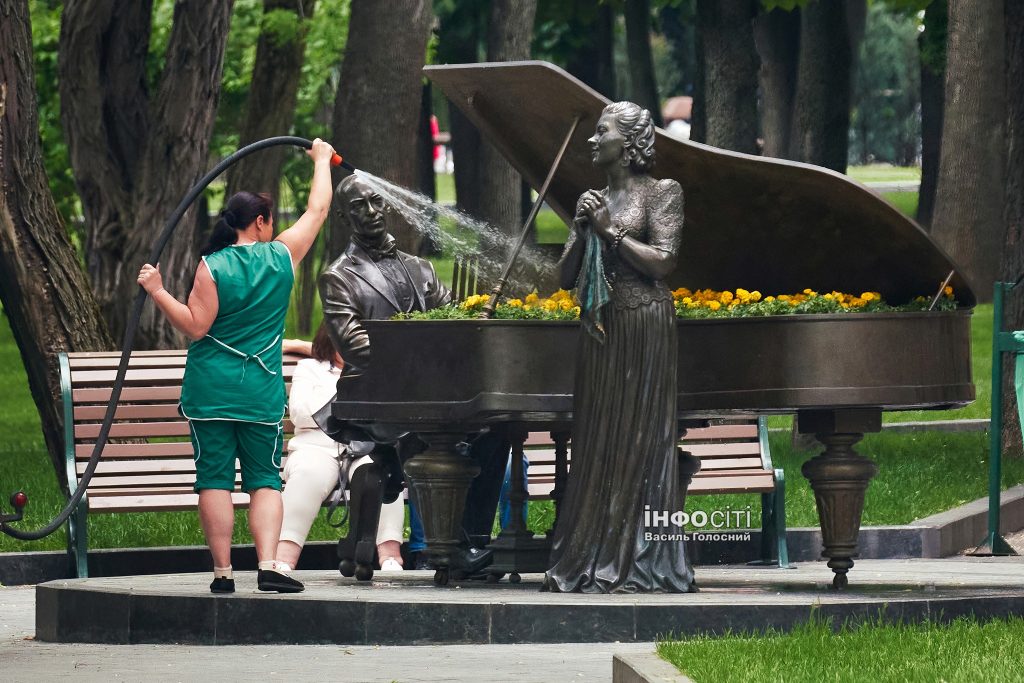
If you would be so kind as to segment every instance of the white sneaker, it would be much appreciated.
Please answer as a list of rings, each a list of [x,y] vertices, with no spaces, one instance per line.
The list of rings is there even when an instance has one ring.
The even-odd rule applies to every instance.
[[[384,572],[399,571],[403,571],[403,566],[399,564],[397,560],[393,558],[387,558],[382,562],[380,571]]]

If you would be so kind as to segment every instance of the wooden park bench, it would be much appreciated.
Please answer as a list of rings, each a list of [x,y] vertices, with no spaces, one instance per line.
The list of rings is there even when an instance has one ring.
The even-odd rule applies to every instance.
[[[79,577],[87,577],[88,514],[142,511],[180,511],[197,509],[198,495],[193,490],[195,470],[188,423],[177,411],[186,356],[186,351],[137,351],[132,353],[127,374],[107,444],[81,503],[69,520],[68,547],[71,564]],[[93,452],[110,396],[120,358],[117,352],[60,353],[59,362],[65,426],[66,473],[70,491],[74,492]],[[236,470],[236,488],[231,497],[236,506],[248,506],[249,495],[240,490],[240,472]],[[284,356],[284,376],[288,385],[299,356]],[[284,430],[288,437],[292,432],[292,423],[285,419]]]

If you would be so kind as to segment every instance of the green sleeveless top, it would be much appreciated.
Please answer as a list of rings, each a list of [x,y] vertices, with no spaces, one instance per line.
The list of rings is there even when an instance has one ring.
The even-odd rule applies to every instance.
[[[233,420],[277,424],[284,416],[286,397],[282,369],[282,337],[294,277],[290,253],[284,243],[273,241],[224,248],[203,258],[216,284],[219,302],[217,316],[206,336],[189,344],[180,405],[181,414],[190,419],[209,420]]]

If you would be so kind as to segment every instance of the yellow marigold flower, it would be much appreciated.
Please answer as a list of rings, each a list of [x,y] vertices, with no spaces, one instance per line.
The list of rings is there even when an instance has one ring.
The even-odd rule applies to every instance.
[[[559,289],[550,296],[549,298],[558,302],[567,301],[571,301],[571,296],[568,291],[563,289]]]
[[[558,309],[559,305],[557,302],[551,299],[545,299],[542,304],[542,308],[546,311],[552,312]]]
[[[685,304],[691,304],[693,300],[690,296],[685,296],[687,297],[682,297],[681,301]]]
[[[770,302],[775,301],[775,297],[770,295],[764,298],[765,303],[766,302]]]
[[[864,300],[865,302],[869,302],[874,299],[874,294],[871,292],[863,292],[860,296],[860,298]]]
[[[826,294],[822,297],[828,300],[833,300],[835,297],[830,293],[828,294]]]
[[[712,301],[707,302],[707,306],[710,310],[715,311],[719,310],[722,307],[719,301],[712,300]]]
[[[576,317],[579,317],[581,310],[579,306],[573,306],[572,311]]]
[[[809,289],[810,288],[805,288],[802,293],[805,294],[813,296],[814,295],[813,290]]]
[[[757,290],[753,290],[755,291],[750,292],[750,297],[751,301],[756,302],[760,301],[762,298],[762,294]]]
[[[521,299],[516,298],[508,301],[507,305],[514,308],[522,308],[523,304]]]
[[[789,299],[789,304],[794,307],[800,304],[801,302],[795,299],[791,299],[790,301]]]
[[[727,304],[733,300],[734,296],[730,291],[724,291],[720,293],[718,299],[722,304]]]
[[[558,302],[559,307],[564,311],[569,311],[574,307],[572,301],[564,299]]]
[[[535,290],[526,296],[524,304],[534,304],[538,302],[539,298],[538,294]]]

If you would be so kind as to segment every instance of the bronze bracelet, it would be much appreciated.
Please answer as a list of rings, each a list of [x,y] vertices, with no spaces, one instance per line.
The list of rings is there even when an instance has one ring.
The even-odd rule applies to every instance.
[[[626,235],[626,230],[623,226],[619,226],[613,239],[612,248],[617,251],[623,240]]]

